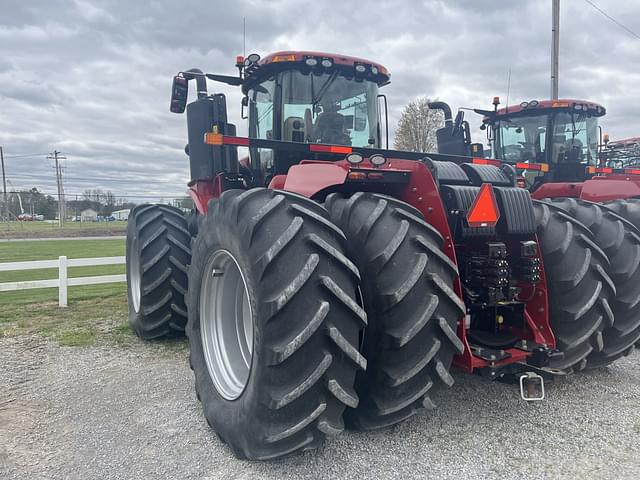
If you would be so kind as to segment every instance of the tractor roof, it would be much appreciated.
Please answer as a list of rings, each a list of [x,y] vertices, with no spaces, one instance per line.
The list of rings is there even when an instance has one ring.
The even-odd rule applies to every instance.
[[[362,76],[376,82],[380,86],[390,83],[390,73],[383,65],[366,59],[338,54],[322,52],[286,50],[272,53],[267,55],[245,70],[246,85],[263,78],[266,73],[270,75],[275,71],[291,68],[315,68],[320,69],[327,68],[341,68],[353,69],[354,76]],[[327,67],[322,64],[328,60]],[[242,88],[248,89],[248,85]],[[315,64],[311,64],[315,59]]]
[[[630,137],[632,138],[628,138],[619,140],[614,140],[609,142],[608,146],[613,148],[617,147],[621,147],[632,146],[638,144],[640,144],[640,137]]]
[[[558,99],[554,100],[533,100],[499,109],[483,118],[483,123],[489,123],[500,118],[511,116],[520,116],[541,114],[547,114],[553,111],[559,110],[584,111],[598,117],[605,115],[606,109],[597,103],[585,100],[573,99]]]

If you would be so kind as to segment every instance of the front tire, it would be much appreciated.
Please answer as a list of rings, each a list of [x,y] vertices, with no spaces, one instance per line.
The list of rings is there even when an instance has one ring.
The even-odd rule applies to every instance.
[[[187,328],[197,392],[207,421],[239,459],[268,459],[319,446],[327,435],[335,435],[343,429],[342,413],[347,405],[356,406],[359,400],[353,388],[356,370],[366,368],[366,361],[357,348],[360,333],[366,323],[366,315],[355,300],[359,271],[344,255],[345,236],[329,219],[325,209],[309,199],[290,193],[257,188],[248,191],[230,190],[211,202],[194,244],[188,297],[189,317]],[[222,278],[229,275],[227,294],[216,297],[213,277]],[[237,332],[236,338],[246,337],[238,342],[224,332]],[[224,283],[216,283],[224,294]],[[241,289],[242,295],[233,297]]]
[[[187,266],[191,260],[190,237],[183,212],[172,206],[142,204],[133,209],[128,220],[126,246],[126,268],[128,291],[129,322],[138,336],[143,339],[148,340],[167,336],[174,337],[183,335],[187,319],[185,296],[187,289]]]
[[[348,409],[345,415],[348,425],[356,429],[369,430],[395,424],[413,415],[421,409],[435,407],[430,396],[442,385],[451,386],[454,380],[449,372],[454,354],[463,353],[463,345],[456,333],[457,323],[464,313],[464,306],[453,290],[453,284],[458,275],[457,267],[441,250],[443,240],[438,231],[426,222],[420,212],[408,204],[384,195],[360,192],[347,199],[335,194],[328,196],[326,204],[332,218],[345,232],[348,239],[349,252],[362,274],[361,290],[369,322],[365,333],[363,351],[369,362],[369,369],[357,374],[356,389],[362,401],[358,407]]]

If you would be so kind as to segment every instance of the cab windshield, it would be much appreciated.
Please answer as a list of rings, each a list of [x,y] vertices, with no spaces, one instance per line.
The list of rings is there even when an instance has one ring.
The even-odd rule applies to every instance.
[[[581,112],[558,111],[547,115],[523,116],[509,118],[497,121],[494,125],[495,139],[495,155],[500,159],[511,162],[560,163],[582,163],[596,166],[597,161],[598,131],[597,118]]]
[[[361,147],[377,147],[379,143],[377,103],[378,87],[376,83],[365,80],[358,81],[344,76],[336,70],[320,74],[289,70],[280,73],[256,86],[249,91],[250,109],[250,135],[259,138],[309,143],[322,143]]]

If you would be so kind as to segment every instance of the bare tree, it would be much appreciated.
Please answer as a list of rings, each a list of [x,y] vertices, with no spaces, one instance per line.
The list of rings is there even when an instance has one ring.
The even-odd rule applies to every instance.
[[[419,97],[407,105],[403,111],[395,133],[394,146],[395,149],[421,152],[433,152],[437,151],[436,130],[444,125],[443,115],[441,111],[429,109],[428,104],[432,100],[426,97]]]

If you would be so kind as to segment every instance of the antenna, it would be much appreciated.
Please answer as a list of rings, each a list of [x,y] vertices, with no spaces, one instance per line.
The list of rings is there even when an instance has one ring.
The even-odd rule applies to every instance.
[[[509,68],[508,73],[508,81],[506,99],[506,113],[508,113],[509,101],[510,88],[511,78],[511,68]]]
[[[243,58],[247,57],[246,56],[246,17],[243,17]]]

